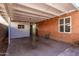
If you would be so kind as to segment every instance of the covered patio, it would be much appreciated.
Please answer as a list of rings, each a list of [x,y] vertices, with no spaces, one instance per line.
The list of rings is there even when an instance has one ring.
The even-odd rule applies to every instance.
[[[7,24],[8,22],[7,28],[8,26],[8,36],[7,43],[6,46],[7,44],[6,51],[4,47],[4,49],[6,53],[7,54],[3,53],[7,56],[79,56],[79,46],[75,46],[71,45],[72,44],[76,45],[75,44],[75,42],[77,42],[76,44],[79,45],[79,8],[77,7],[72,3],[35,3],[37,4],[33,3],[4,3],[6,4],[2,3],[0,4],[1,10],[0,9],[1,13],[1,17],[2,15],[4,19],[6,19]],[[32,42],[33,44],[32,39],[35,39],[36,43],[34,43],[35,45],[35,50],[33,47]],[[50,38],[44,38],[41,36],[47,36]],[[32,36],[33,38],[30,37]],[[1,51],[3,50],[2,48]],[[36,40],[35,38],[36,36]],[[69,42],[70,44],[68,44]],[[37,37],[38,36],[40,37]]]

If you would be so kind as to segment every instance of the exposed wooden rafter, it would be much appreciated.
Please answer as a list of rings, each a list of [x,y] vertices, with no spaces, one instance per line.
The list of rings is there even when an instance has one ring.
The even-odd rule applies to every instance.
[[[47,5],[58,10],[62,12],[64,12],[66,11],[57,6],[52,3],[46,3],[46,5]]]
[[[18,3],[17,5],[21,5],[26,7],[27,9],[27,7],[38,11],[40,12],[49,14],[57,16],[59,14],[53,13],[55,12],[48,11],[44,9],[40,9],[39,7],[39,9],[34,7],[28,6],[26,3],[26,5]]]

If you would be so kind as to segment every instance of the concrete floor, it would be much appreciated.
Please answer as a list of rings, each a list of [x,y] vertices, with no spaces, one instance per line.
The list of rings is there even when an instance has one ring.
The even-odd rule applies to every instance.
[[[6,37],[5,40],[4,38],[2,42],[0,42],[0,56],[5,56],[8,45],[8,39]]]
[[[37,48],[36,49],[32,49],[31,40],[28,38],[20,38],[16,39],[11,39],[11,43],[8,48],[6,56],[79,56],[79,47],[75,47],[65,43],[56,41],[54,40],[50,40],[42,38],[39,38],[39,40],[36,45],[37,45]]]

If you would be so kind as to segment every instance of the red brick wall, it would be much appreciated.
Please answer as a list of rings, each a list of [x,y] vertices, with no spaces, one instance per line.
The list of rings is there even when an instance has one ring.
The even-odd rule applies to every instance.
[[[53,39],[66,42],[68,43],[72,43],[76,41],[79,41],[79,11],[75,11],[73,12],[59,16],[59,17],[52,18],[38,23],[37,25],[39,30],[38,31],[38,35],[41,36],[45,36],[48,32],[50,34],[50,38]],[[58,22],[59,18],[66,17],[68,16],[71,16],[72,20],[71,18],[72,22],[72,32],[70,33],[62,33],[58,32]]]

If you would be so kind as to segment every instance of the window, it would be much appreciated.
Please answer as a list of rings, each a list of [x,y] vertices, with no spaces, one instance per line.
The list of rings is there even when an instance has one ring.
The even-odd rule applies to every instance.
[[[60,19],[60,32],[64,32],[64,19]]]
[[[70,17],[66,17],[59,20],[59,31],[62,32],[71,32],[71,24]]]
[[[18,29],[24,29],[24,25],[18,25]]]

